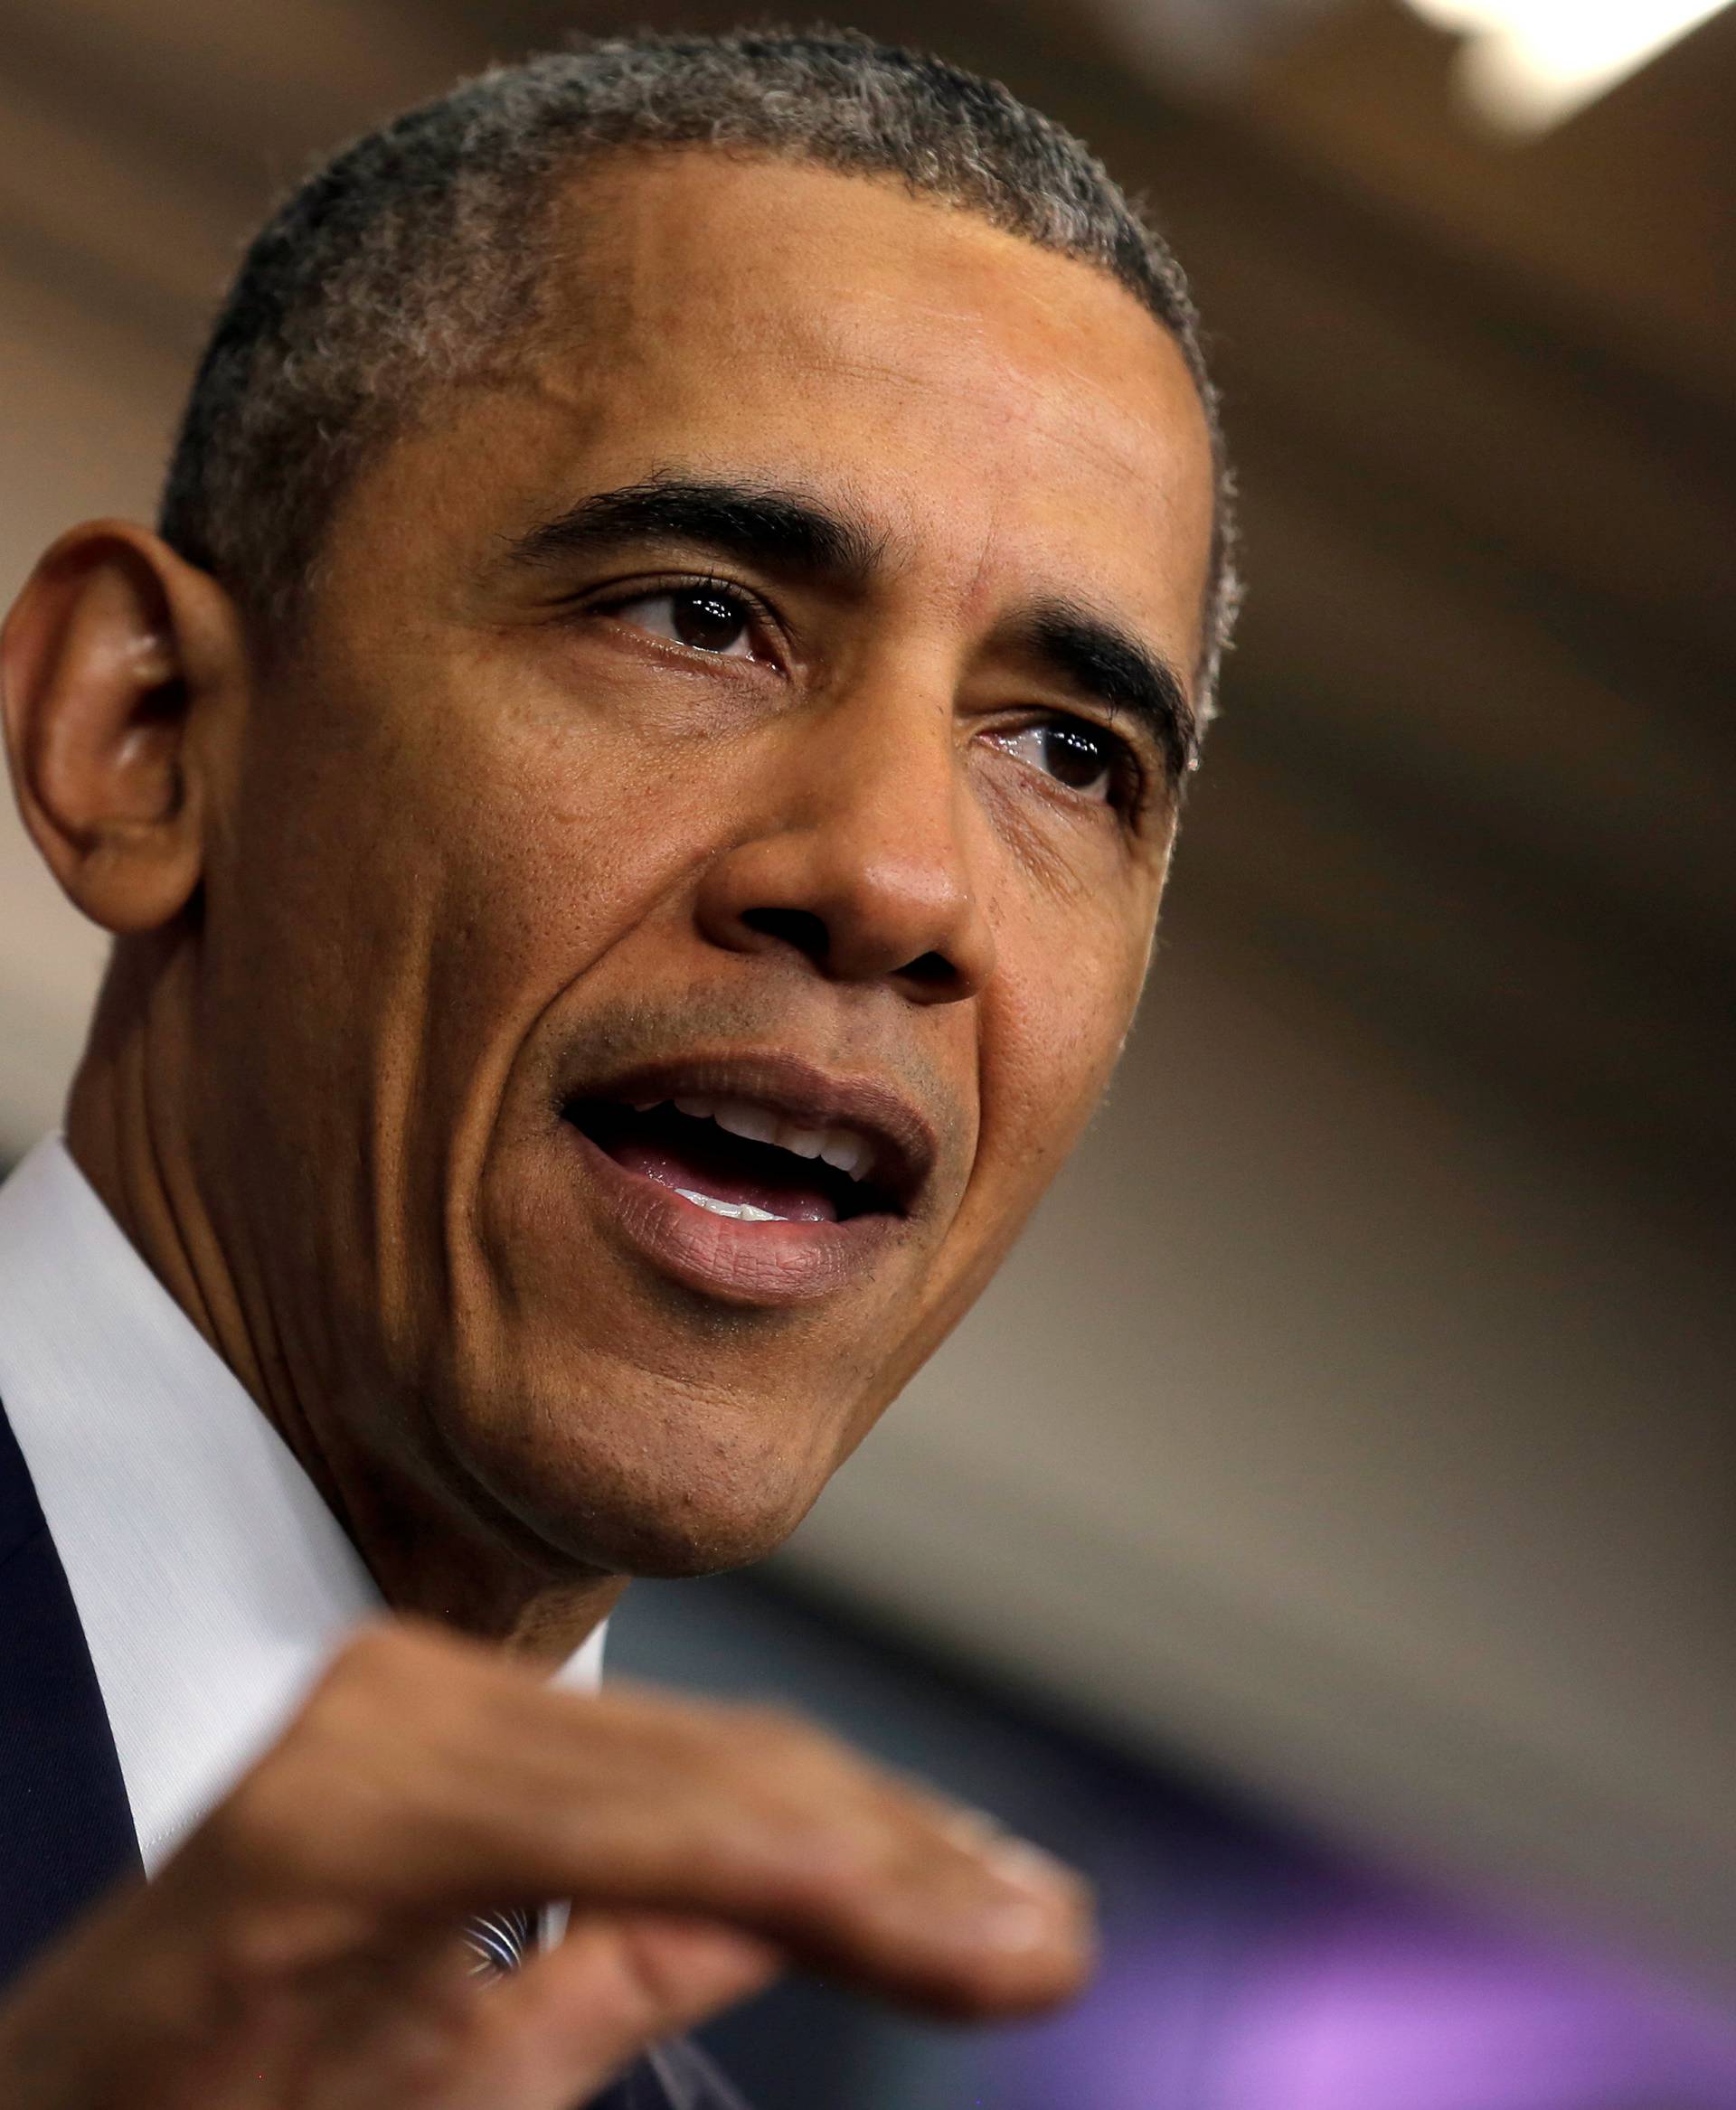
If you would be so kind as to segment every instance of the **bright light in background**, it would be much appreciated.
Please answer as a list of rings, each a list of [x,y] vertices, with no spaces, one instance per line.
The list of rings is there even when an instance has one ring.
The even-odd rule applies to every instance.
[[[1722,9],[1728,0],[1407,0],[1415,12],[1439,26],[1461,33],[1470,40],[1459,59],[1461,81],[1483,114],[1506,128],[1533,132],[1557,123],[1608,89]]]

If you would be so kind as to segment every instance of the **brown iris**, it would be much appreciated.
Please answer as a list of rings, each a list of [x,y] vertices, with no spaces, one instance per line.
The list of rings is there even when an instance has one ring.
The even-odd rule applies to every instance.
[[[740,642],[750,617],[747,609],[731,596],[719,589],[706,587],[681,590],[671,595],[672,628],[681,643],[696,650],[723,654]]]

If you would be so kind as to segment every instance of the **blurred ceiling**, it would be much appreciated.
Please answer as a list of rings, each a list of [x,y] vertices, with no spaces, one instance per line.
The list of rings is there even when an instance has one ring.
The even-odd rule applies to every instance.
[[[1325,1823],[1486,1873],[1508,1860],[1727,1969],[1736,1946],[1730,1584],[1732,980],[1736,961],[1736,275],[1731,275],[1736,10],[1715,20],[1558,131],[1522,146],[1477,131],[1449,91],[1450,42],[1391,0],[1244,0],[1236,5],[863,0],[850,18],[996,73],[1087,136],[1173,235],[1212,325],[1243,487],[1250,602],[1188,823],[1151,1007],[1116,1105],[1000,1289],[816,1515],[794,1557],[1155,1746],[1183,1748]],[[27,413],[5,431],[0,563],[8,590],[48,533],[82,511],[145,508],[179,389],[236,251],[274,192],[347,133],[480,63],[587,28],[735,18],[707,0],[624,9],[516,0],[308,0],[255,9],[202,0],[13,0],[0,32],[0,384]],[[56,910],[15,831],[0,840],[0,1146],[51,1120],[99,948]]]
[[[875,3],[854,19],[994,70],[1085,131],[1131,187],[1145,188],[1194,275],[1217,349],[1244,488],[1250,598],[1222,725],[1190,821],[1176,909],[1268,947],[1373,1013],[1453,1091],[1491,1094],[1631,1174],[1646,1200],[1721,1213],[1736,1135],[1728,1027],[1736,944],[1736,599],[1727,579],[1736,524],[1736,282],[1728,235],[1736,187],[1736,12],[1720,17],[1559,132],[1522,147],[1476,134],[1448,89],[1448,41],[1385,0],[1246,0],[1239,8],[1139,7]],[[0,248],[21,275],[127,320],[172,358],[189,355],[237,245],[266,199],[328,143],[479,61],[618,19],[728,21],[731,8],[316,0],[266,10],[95,0],[13,0],[0,49]],[[1153,78],[1168,50],[1186,95]],[[1216,21],[1204,87],[1202,24]]]

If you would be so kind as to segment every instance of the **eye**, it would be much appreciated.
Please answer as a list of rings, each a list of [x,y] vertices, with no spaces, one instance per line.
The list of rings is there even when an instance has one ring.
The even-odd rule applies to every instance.
[[[618,619],[687,648],[722,657],[753,659],[761,656],[754,648],[753,635],[756,611],[749,602],[725,586],[704,582],[659,591],[615,604],[607,611]]]
[[[996,743],[1027,765],[1042,771],[1067,788],[1101,804],[1129,803],[1133,766],[1126,743],[1109,730],[1080,719],[1055,718],[995,736]]]

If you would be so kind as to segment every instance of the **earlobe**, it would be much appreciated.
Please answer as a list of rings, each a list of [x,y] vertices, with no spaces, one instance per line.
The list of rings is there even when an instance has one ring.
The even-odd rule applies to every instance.
[[[69,532],[45,554],[20,595],[0,638],[0,690],[14,787],[26,825],[63,890],[86,916],[118,935],[160,928],[185,910],[200,886],[212,749],[209,721],[224,694],[234,692],[244,665],[234,606],[213,579],[186,563],[147,531],[124,523],[99,522]]]

